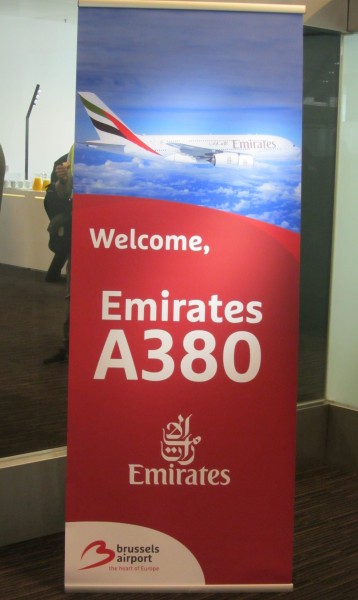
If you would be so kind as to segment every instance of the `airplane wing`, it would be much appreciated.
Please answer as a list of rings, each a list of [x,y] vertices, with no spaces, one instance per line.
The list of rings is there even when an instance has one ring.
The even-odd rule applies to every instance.
[[[182,153],[186,155],[190,156],[198,160],[210,161],[214,155],[214,151],[210,149],[202,147],[190,145],[182,143],[167,142],[167,145],[178,149]]]
[[[252,154],[240,152],[233,150],[209,149],[209,148],[186,144],[178,142],[167,142],[167,145],[178,149],[180,153],[186,156],[189,156],[199,162],[208,162],[215,166],[216,165],[222,165],[220,166],[231,165],[252,166],[253,162]]]

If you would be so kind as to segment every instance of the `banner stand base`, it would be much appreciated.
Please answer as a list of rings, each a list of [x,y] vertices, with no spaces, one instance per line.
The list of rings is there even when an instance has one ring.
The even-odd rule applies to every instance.
[[[185,586],[179,585],[165,586],[167,585],[159,586],[155,585],[151,586],[147,585],[142,586],[134,585],[122,586],[101,584],[97,586],[83,586],[83,584],[69,584],[65,586],[65,592],[107,592],[128,593],[132,592],[143,593],[151,593],[155,592],[166,593],[182,592],[195,593],[212,592],[216,593],[229,592],[293,592],[293,584],[253,584],[231,585],[215,585]]]

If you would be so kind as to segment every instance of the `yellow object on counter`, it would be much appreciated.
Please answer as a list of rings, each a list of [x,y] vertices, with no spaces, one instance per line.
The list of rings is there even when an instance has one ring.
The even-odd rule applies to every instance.
[[[43,182],[41,177],[39,176],[35,176],[33,183],[32,189],[35,191],[42,191],[43,189]]]

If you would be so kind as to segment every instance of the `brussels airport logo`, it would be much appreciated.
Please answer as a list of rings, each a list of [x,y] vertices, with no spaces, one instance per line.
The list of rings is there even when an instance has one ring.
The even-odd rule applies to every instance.
[[[191,432],[191,415],[184,417],[180,414],[175,421],[169,422],[162,431],[162,438],[160,442],[161,457],[168,465],[163,467],[150,467],[140,464],[129,464],[129,484],[133,486],[160,486],[164,485],[187,486],[226,486],[231,482],[229,469],[208,468],[204,466],[199,468],[187,467],[193,463],[196,457],[196,448],[202,440],[200,435],[193,436]]]
[[[115,551],[107,547],[105,542],[102,540],[94,541],[87,546],[82,553],[81,558],[81,562],[84,558],[88,559],[88,557],[94,561],[89,564],[81,568],[80,570],[85,570],[94,568],[99,567],[111,562],[115,559]]]
[[[105,541],[101,540],[96,540],[87,545],[83,551],[80,559],[87,564],[78,570],[86,570],[101,567],[115,561],[119,565],[110,565],[109,570],[114,571],[156,571],[160,568],[153,564],[153,559],[160,551],[159,546],[149,545],[137,546],[116,544],[116,549],[108,547]]]

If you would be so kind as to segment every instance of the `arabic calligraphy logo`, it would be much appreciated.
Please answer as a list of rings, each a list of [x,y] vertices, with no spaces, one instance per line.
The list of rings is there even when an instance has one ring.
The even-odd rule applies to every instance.
[[[193,438],[190,432],[190,421],[191,415],[184,419],[181,414],[178,417],[178,422],[169,422],[163,432],[163,441],[161,441],[161,454],[164,460],[171,462],[176,462],[181,465],[187,465],[193,462],[195,454],[195,447],[201,440],[200,436]]]

